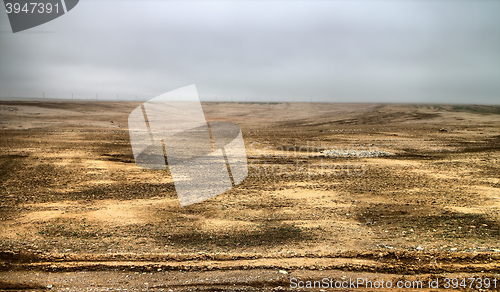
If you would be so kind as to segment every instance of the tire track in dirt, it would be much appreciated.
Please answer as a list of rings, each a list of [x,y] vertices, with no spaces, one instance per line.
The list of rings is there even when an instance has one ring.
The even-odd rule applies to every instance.
[[[412,274],[416,273],[471,272],[481,272],[500,273],[500,253],[425,253],[402,251],[392,251],[352,252],[348,251],[328,254],[274,254],[266,255],[244,254],[92,254],[31,254],[11,252],[4,252],[0,254],[2,270],[39,270],[57,272],[80,271],[99,271],[119,269],[133,271],[154,271],[159,270],[182,271],[240,270],[269,269],[297,270],[301,269],[314,270],[335,270],[365,272]]]

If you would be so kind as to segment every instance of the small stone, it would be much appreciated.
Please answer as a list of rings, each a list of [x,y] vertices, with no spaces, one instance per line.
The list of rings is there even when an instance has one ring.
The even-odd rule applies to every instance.
[[[288,272],[284,270],[279,270],[280,275],[281,274],[286,274],[284,275],[288,274]]]
[[[47,286],[48,289],[52,289],[53,287],[53,285],[47,285]]]
[[[416,249],[419,250],[424,250],[424,248],[420,246],[417,246]]]

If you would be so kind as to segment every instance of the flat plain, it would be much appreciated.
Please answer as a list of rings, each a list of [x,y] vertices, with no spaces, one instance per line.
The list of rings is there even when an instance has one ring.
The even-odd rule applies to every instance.
[[[298,103],[202,103],[207,121],[230,121],[238,124],[242,130],[250,171],[243,182],[228,192],[197,204],[180,208],[170,171],[142,169],[135,165],[128,133],[127,117],[140,102],[29,101],[1,101],[0,107],[0,289],[46,289],[79,291],[138,290],[165,291],[255,291],[292,290],[290,279],[310,280],[359,278],[411,281],[439,278],[497,278],[498,286],[487,290],[500,290],[500,106],[462,105]],[[339,156],[322,155],[322,151],[331,149],[363,154],[367,151],[384,151],[393,155],[369,157],[363,155]]]

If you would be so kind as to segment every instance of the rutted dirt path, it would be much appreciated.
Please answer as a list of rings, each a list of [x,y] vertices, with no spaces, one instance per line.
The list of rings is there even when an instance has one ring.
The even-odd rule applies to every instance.
[[[431,253],[396,251],[357,252],[344,252],[328,254],[292,254],[288,253],[269,255],[241,254],[100,254],[27,254],[8,252],[3,252],[1,256],[3,261],[2,270],[10,272],[0,274],[0,284],[18,289],[29,288],[79,291],[139,290],[158,291],[256,291],[302,290],[294,287],[297,281],[322,281],[326,278],[336,281],[359,281],[364,278],[373,281],[412,282],[421,281],[425,287],[430,279],[455,278],[459,279],[475,277],[497,279],[500,272],[500,254],[496,253]],[[490,287],[489,291],[499,291],[500,287]],[[359,289],[364,290],[365,286],[361,285]]]
[[[246,254],[157,254],[28,254],[9,252],[4,252],[0,255],[3,261],[2,270],[35,270],[60,272],[65,271],[79,271],[86,270],[93,271],[121,269],[132,271],[151,271],[162,270],[175,271],[246,270],[254,269],[295,270],[301,269],[314,270],[337,270],[367,272],[412,274],[416,273],[469,272],[481,272],[500,273],[500,253],[430,253],[399,251],[375,251],[358,253],[350,251],[329,254],[295,253],[288,253],[264,255]]]

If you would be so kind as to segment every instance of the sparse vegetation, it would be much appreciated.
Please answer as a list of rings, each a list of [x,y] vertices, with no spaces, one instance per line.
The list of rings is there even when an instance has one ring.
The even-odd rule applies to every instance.
[[[64,111],[57,125],[36,128],[15,111],[5,111],[11,129],[1,129],[0,190],[0,267],[26,269],[33,262],[50,269],[110,269],[151,272],[162,270],[199,272],[206,271],[291,269],[295,272],[314,271],[349,271],[403,274],[459,271],[467,262],[466,256],[474,255],[475,265],[470,270],[479,273],[498,258],[500,233],[499,200],[500,118],[497,107],[436,105],[352,105],[280,103],[207,103],[203,105],[207,120],[236,120],[242,129],[250,165],[248,177],[234,189],[204,202],[180,208],[169,170],[145,170],[135,166],[127,134],[127,115],[138,103],[102,103],[45,103],[43,108]],[[361,175],[331,175],[296,172],[286,176],[261,171],[270,165],[317,165],[349,162],[363,165],[366,171]],[[318,157],[318,152],[308,151],[319,148],[373,147],[396,154],[386,157]],[[303,147],[299,157],[266,155],[263,151],[280,147]],[[41,123],[52,118],[36,115]],[[86,123],[89,116],[94,118],[93,124]],[[439,261],[450,264],[443,269]],[[23,107],[22,103],[7,106]],[[106,115],[98,114],[105,109]]]

